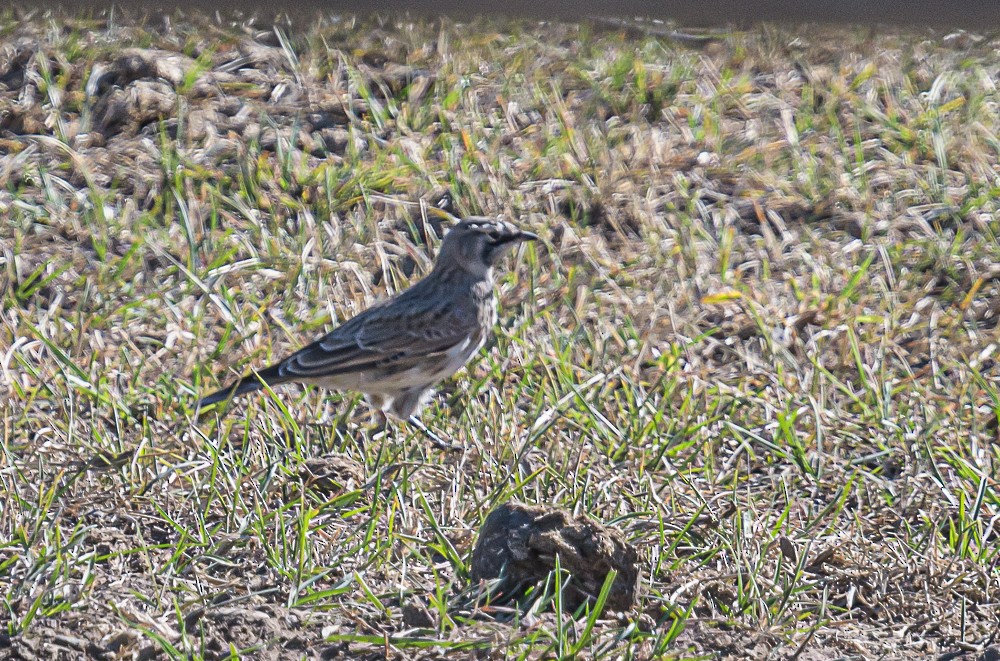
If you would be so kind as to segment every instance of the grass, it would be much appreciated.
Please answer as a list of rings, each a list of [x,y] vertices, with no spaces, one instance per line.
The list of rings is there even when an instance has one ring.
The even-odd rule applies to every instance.
[[[0,93],[0,306],[0,654],[13,657],[272,658],[494,657],[515,658],[900,658],[982,652],[997,633],[998,411],[996,360],[998,307],[996,39],[964,34],[764,26],[691,42],[643,26],[326,17],[302,27],[234,27],[194,15],[172,17],[169,28],[124,18],[17,17],[0,16],[6,90]],[[441,453],[404,426],[376,432],[358,397],[287,388],[239,400],[225,414],[194,420],[196,395],[296,347],[426,273],[441,235],[435,204],[446,192],[458,214],[506,214],[545,239],[518,252],[500,272],[501,320],[489,349],[441,389],[422,419],[465,453]],[[525,608],[477,608],[467,565],[479,526],[493,506],[511,498],[563,507],[620,529],[643,556],[641,600],[630,613],[564,611],[558,570]],[[149,115],[136,106],[105,131],[87,81],[132,46],[188,55],[165,110]],[[401,614],[410,601],[428,607],[434,627],[410,627]],[[34,53],[17,66],[15,47]],[[318,459],[329,479],[314,479]]]

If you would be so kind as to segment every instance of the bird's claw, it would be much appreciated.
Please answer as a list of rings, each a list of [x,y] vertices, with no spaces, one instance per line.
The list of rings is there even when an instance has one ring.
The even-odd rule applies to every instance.
[[[414,416],[411,416],[408,421],[420,430],[434,445],[440,449],[448,451],[464,451],[464,446],[449,443],[445,441],[427,427],[424,423]]]

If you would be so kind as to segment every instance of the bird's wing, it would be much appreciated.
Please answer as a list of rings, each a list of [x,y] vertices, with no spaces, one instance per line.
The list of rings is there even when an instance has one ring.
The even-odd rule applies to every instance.
[[[384,370],[405,369],[466,341],[479,328],[475,314],[449,303],[443,302],[418,311],[407,305],[386,305],[370,309],[347,322],[316,342],[301,349],[279,365],[280,375],[290,380],[321,378],[376,369]]]

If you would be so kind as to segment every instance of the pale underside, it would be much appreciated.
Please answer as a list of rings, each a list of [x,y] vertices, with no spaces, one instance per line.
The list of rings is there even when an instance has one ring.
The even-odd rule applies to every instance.
[[[403,420],[415,416],[432,393],[431,387],[439,381],[452,375],[468,362],[485,344],[486,332],[477,332],[468,336],[462,341],[442,351],[426,355],[420,363],[401,370],[390,367],[302,380],[306,383],[329,389],[361,392],[372,407]]]

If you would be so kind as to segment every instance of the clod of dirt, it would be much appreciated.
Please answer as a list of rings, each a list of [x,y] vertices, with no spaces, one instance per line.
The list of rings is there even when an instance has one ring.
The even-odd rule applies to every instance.
[[[106,136],[114,135],[126,129],[137,130],[149,123],[171,116],[176,108],[176,94],[170,86],[162,82],[141,80],[133,83],[125,90],[116,88],[112,90],[100,100],[95,109],[95,113],[100,131]]]
[[[40,106],[36,104],[26,107],[19,105],[5,102],[0,104],[0,133],[18,135],[33,135],[47,132],[44,114]]]
[[[979,661],[1000,661],[1000,646],[993,646],[986,648],[979,658]]]
[[[35,52],[31,45],[22,44],[13,54],[9,61],[0,73],[0,84],[4,85],[8,90],[18,90],[23,87],[31,60],[34,56]]]
[[[183,82],[187,74],[196,64],[193,59],[182,54],[170,51],[153,49],[127,49],[103,72],[97,72],[97,76],[91,78],[92,82],[88,91],[92,94],[103,94],[112,86],[126,87],[132,82],[144,79],[163,79],[175,87]]]
[[[434,615],[425,604],[418,600],[412,599],[402,606],[402,615],[404,624],[409,627],[429,629],[437,627],[437,621]]]
[[[364,483],[364,467],[357,462],[349,458],[341,456],[327,456],[308,460],[300,471],[299,476],[307,487],[318,493],[330,496],[357,489]]]
[[[612,610],[626,610],[634,603],[639,583],[638,552],[617,532],[591,520],[574,518],[567,511],[543,506],[530,506],[510,501],[496,508],[487,518],[472,556],[471,576],[474,581],[502,578],[499,589],[502,596],[517,597],[541,581],[555,568],[555,559],[558,554],[560,566],[569,572],[571,579],[564,584],[563,602],[574,610],[586,601],[595,601],[611,569],[618,571],[605,604]]]

